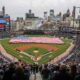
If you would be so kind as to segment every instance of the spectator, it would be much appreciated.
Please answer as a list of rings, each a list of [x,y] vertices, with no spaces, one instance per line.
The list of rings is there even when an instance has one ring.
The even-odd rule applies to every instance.
[[[74,80],[80,80],[80,64],[78,64],[77,71],[78,71],[77,75],[76,75]]]
[[[42,75],[42,79],[45,80],[49,80],[50,76],[50,70],[46,67],[48,67],[48,65],[44,65],[44,70],[43,68],[41,73]]]
[[[15,72],[15,66],[12,62],[9,66],[9,69],[5,71],[3,78],[3,80],[13,80],[13,78],[12,77]]]
[[[13,76],[13,80],[25,80],[25,77],[23,69],[21,67],[17,67]],[[10,80],[10,79],[9,78],[9,80]]]
[[[77,74],[77,68],[75,64],[72,64],[71,67],[71,74],[72,80],[74,80],[74,79]]]
[[[26,66],[24,70],[25,80],[29,80],[30,76],[30,67],[28,65],[27,68]]]

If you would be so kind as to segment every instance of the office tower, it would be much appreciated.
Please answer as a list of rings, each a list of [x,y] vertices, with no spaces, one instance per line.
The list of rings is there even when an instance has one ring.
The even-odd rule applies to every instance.
[[[54,10],[52,8],[50,11],[50,16],[54,16]]]
[[[47,19],[48,16],[46,10],[44,13],[44,19]]]

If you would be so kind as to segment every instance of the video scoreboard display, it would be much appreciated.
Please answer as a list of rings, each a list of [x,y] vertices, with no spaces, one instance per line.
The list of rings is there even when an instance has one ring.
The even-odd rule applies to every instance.
[[[0,30],[3,30],[1,29],[6,30],[10,30],[10,16],[5,16],[2,18],[0,18]]]
[[[3,19],[0,19],[0,28],[1,30],[5,28],[6,23],[5,19],[1,18]]]

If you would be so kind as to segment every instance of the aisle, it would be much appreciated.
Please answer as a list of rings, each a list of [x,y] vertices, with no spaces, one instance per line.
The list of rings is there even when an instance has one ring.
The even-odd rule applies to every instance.
[[[36,79],[34,74],[31,74],[30,79],[31,80],[42,80],[40,73],[36,73]]]

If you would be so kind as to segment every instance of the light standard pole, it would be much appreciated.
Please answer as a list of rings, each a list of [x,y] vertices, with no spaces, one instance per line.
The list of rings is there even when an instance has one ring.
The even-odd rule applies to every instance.
[[[79,9],[79,14],[80,12],[80,7],[78,7],[74,6],[73,9],[73,27],[75,27],[74,22],[75,21],[76,9]],[[80,14],[78,18],[79,22],[79,30],[80,28]]]
[[[78,39],[78,35],[80,28],[80,15],[78,15],[78,21],[79,25],[76,32],[76,44],[77,46]],[[75,5],[75,15],[76,13],[76,9],[79,9],[80,10],[80,7],[76,7]],[[75,18],[74,17],[74,19],[75,19]],[[79,11],[79,12],[80,12],[80,11]]]
[[[74,50],[77,50],[79,47],[79,39],[80,41],[79,36],[80,24],[80,15],[78,15],[78,21],[79,25],[76,32],[76,39],[75,43],[76,49]],[[78,7],[74,6],[74,14],[76,14],[76,9],[79,9],[80,10],[80,7]],[[73,27],[75,27],[74,23],[75,19],[75,15],[73,18]],[[78,57],[76,51],[75,52],[75,56],[77,61],[78,59],[77,60]],[[80,11],[79,11],[79,12],[80,12]]]
[[[76,9],[79,9],[79,14],[80,12],[80,7],[78,7],[74,6],[73,9],[73,16],[72,14],[73,18],[73,27],[75,27],[74,23],[76,14]],[[80,28],[80,20],[78,18],[79,22],[79,30]],[[79,18],[80,18],[80,17],[79,16]]]
[[[73,29],[74,27],[75,15],[76,8],[77,7],[73,6],[73,10],[72,14],[73,18]]]

